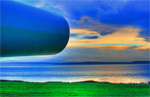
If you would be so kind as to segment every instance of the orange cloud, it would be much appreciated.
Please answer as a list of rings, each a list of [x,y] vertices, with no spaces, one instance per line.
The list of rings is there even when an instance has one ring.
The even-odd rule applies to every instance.
[[[99,48],[102,49],[107,49],[110,50],[108,49],[115,50],[123,50],[128,49],[132,46],[119,45],[120,46],[103,46]]]
[[[140,46],[134,49],[143,50],[150,50],[150,45],[146,46]]]
[[[72,36],[68,45],[68,47],[87,47],[85,48],[91,47],[98,48],[103,46],[104,47],[115,48],[113,49],[120,50],[127,49],[133,46],[137,46],[140,49],[148,48],[148,46],[150,43],[147,41],[145,41],[145,38],[139,36],[140,29],[138,28],[128,27],[124,27],[126,28],[120,28],[116,30],[116,31],[111,34],[105,35],[106,36],[101,36],[98,32],[94,31],[92,31],[85,29],[71,29],[71,31],[69,32],[78,34],[93,35],[100,37],[96,39],[78,39],[74,37],[72,39]],[[107,44],[108,45],[103,45],[103,44]]]
[[[97,36],[98,32],[94,31],[92,31],[85,29],[70,29],[70,32],[73,33],[79,33],[83,34],[87,33],[96,34]]]

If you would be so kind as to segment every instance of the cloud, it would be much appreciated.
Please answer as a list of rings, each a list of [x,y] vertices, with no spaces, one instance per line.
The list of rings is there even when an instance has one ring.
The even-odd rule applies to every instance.
[[[77,20],[73,20],[73,22],[79,23],[77,24],[83,23],[87,20],[89,22],[93,24],[100,25],[102,23],[98,22],[97,22],[93,20],[89,17],[88,16],[85,16],[81,17],[79,21]]]
[[[150,50],[150,44],[147,46],[140,46],[134,49],[143,50]]]
[[[74,20],[72,21],[78,24],[77,28],[83,29],[87,29],[91,31],[95,31],[100,33],[101,35],[105,35],[110,34],[115,31],[118,27],[112,26],[113,25],[108,25],[101,23],[100,22],[93,19],[92,18],[87,16],[84,16],[79,19],[81,20]]]
[[[102,36],[95,31],[91,31],[86,29],[70,29],[71,35],[71,39],[69,40],[73,41],[73,39],[96,39],[101,37]]]
[[[133,46],[120,45],[116,45],[118,46],[101,46],[97,49],[102,50],[124,50],[129,49]]]
[[[82,34],[82,33],[95,34],[99,34],[95,31],[91,31],[86,29],[70,29],[70,32],[74,33],[78,33]]]
[[[29,5],[35,7],[39,8],[52,12],[60,15],[65,16],[66,12],[63,4],[57,3],[60,1],[58,0],[55,1],[51,0],[13,0],[15,1]]]
[[[98,48],[105,47],[106,50],[106,47],[116,50],[126,49],[130,49],[133,46],[140,48],[138,49],[142,48],[141,49],[145,47],[149,46],[150,43],[145,40],[145,38],[139,36],[139,32],[141,31],[139,28],[127,27],[123,28],[119,28],[114,32],[111,34],[105,35],[103,36],[99,34],[99,32],[87,30],[88,29],[72,29],[70,30],[72,34],[78,34],[82,36],[80,37],[87,36],[91,36],[93,35],[98,37],[100,38],[95,38],[91,39],[87,38],[86,40],[86,38],[82,38],[72,37],[71,38],[69,42],[68,47],[77,47],[94,48]],[[139,46],[144,46],[142,47]]]
[[[100,37],[98,36],[86,36],[82,37],[82,39],[98,39]]]

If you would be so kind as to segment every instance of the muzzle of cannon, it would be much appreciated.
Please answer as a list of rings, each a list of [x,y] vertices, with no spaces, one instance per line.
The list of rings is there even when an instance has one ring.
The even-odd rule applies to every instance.
[[[69,27],[67,21],[61,16],[55,13],[47,11],[34,7],[20,3],[13,1],[5,0],[7,1],[1,1],[1,45],[1,55],[2,57],[21,56],[41,55],[49,55],[56,54],[62,51],[66,46],[68,42],[69,38]]]

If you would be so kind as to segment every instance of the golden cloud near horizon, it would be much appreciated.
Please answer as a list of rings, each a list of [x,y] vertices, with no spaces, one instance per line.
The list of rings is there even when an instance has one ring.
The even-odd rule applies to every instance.
[[[67,47],[71,47],[88,48],[98,48],[102,49],[103,48],[107,49],[120,50],[128,49],[134,46],[135,46],[134,49],[141,49],[145,50],[150,49],[150,43],[147,41],[146,41],[144,37],[140,37],[139,34],[140,31],[142,31],[138,28],[128,27],[124,27],[126,28],[120,28],[116,30],[116,31],[111,34],[103,35],[105,36],[100,35],[100,33],[95,31],[91,31],[87,29],[70,29],[71,34],[76,34],[83,36],[96,36],[99,38],[93,39],[87,39],[85,38],[81,39],[83,38],[78,39],[77,37],[71,37],[69,42],[67,46]]]

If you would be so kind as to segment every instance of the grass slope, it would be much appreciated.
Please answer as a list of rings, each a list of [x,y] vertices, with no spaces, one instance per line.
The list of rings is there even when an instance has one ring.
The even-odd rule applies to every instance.
[[[1,87],[1,97],[75,97],[73,96],[82,97],[120,97],[148,97],[150,96],[149,91],[149,85],[147,84],[121,84],[103,83],[90,82],[74,83],[68,83],[56,82],[42,83],[24,82],[12,82],[7,81],[5,82],[1,82],[0,89]]]

